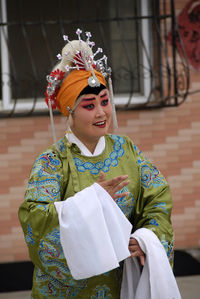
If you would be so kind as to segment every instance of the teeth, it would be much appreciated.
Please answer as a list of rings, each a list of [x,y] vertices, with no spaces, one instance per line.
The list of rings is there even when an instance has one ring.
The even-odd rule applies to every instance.
[[[100,122],[96,123],[96,125],[100,125],[98,126],[105,124],[105,121]]]

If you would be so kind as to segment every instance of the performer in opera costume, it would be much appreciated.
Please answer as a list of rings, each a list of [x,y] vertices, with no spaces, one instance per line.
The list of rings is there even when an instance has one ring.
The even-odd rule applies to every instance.
[[[94,43],[90,40],[91,36],[90,32],[86,32],[86,42],[81,39],[82,32],[78,28],[77,33],[78,39],[70,42],[67,35],[63,37],[67,43],[58,57],[60,62],[47,78],[46,101],[50,110],[51,121],[53,125],[52,108],[57,108],[68,118],[68,129],[66,135],[57,142],[53,127],[54,144],[38,156],[33,166],[26,191],[25,198],[19,209],[19,218],[23,229],[31,260],[34,264],[33,285],[31,298],[88,298],[139,299],[144,298],[161,299],[178,299],[180,296],[171,267],[173,263],[173,231],[170,219],[172,204],[169,186],[162,174],[143,154],[127,136],[108,134],[108,130],[112,120],[117,125],[112,91],[111,70],[108,66],[106,55],[95,61],[96,54],[103,52],[100,48],[93,54]]]

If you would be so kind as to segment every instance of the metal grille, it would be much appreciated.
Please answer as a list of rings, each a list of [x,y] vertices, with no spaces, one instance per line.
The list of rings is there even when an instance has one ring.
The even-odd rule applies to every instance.
[[[78,27],[85,31],[91,31],[94,35],[96,45],[101,46],[109,58],[113,71],[114,92],[118,95],[123,95],[124,102],[117,109],[132,109],[158,107],[173,106],[178,105],[186,99],[189,88],[189,71],[186,59],[178,53],[174,39],[179,38],[175,18],[174,1],[158,0],[143,1],[123,0],[98,0],[94,1],[88,0],[64,1],[36,0],[32,1],[18,0],[7,0],[7,17],[6,21],[1,16],[1,40],[6,46],[9,59],[9,73],[1,73],[1,85],[0,96],[3,108],[3,96],[2,91],[6,84],[10,87],[12,99],[8,108],[0,109],[0,116],[6,116],[19,115],[17,108],[18,103],[28,107],[19,113],[22,115],[27,115],[38,113],[36,106],[39,101],[43,100],[46,83],[46,78],[57,61],[56,56],[64,45],[62,35],[68,34],[71,39],[77,38],[74,33]],[[134,100],[138,94],[145,94],[146,100],[141,103]],[[148,27],[146,34],[149,38],[148,47],[145,38],[143,30]],[[171,30],[172,42],[167,39],[168,31]],[[144,3],[148,3],[148,8],[141,7]],[[7,75],[7,83],[5,80]]]

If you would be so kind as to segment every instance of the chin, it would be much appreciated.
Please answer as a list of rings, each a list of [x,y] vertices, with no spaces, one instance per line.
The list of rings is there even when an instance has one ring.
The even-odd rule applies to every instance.
[[[101,137],[105,136],[107,133],[107,131],[105,131],[103,132],[98,134],[94,134],[93,137],[93,138],[98,139]]]

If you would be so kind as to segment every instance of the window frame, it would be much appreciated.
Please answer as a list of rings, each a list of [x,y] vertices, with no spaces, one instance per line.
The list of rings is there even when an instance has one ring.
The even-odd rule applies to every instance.
[[[16,112],[24,112],[31,110],[34,106],[34,111],[44,111],[48,110],[48,109],[43,97],[41,99],[40,96],[34,104],[33,98],[29,98],[23,99],[18,98],[16,102],[12,97],[12,91],[9,85],[9,76],[10,72],[9,61],[9,54],[8,49],[6,43],[6,38],[8,33],[7,26],[5,25],[0,27],[0,40],[1,54],[2,82],[4,82],[2,85],[2,100],[0,104],[0,112],[7,112],[12,111],[13,107]],[[151,88],[151,78],[148,76],[143,76],[141,84],[143,91],[140,93],[133,93],[130,99],[130,94],[114,94],[114,101],[115,105],[120,106],[136,104],[145,104],[149,99],[150,92]],[[144,72],[149,66],[144,48],[150,57],[152,57],[151,52],[151,44],[149,20],[148,18],[142,18],[141,23],[141,37],[143,41],[143,45],[141,53],[141,63],[143,67]],[[141,0],[141,16],[144,17],[149,15],[149,0]],[[6,0],[1,0],[1,5],[2,15],[0,16],[2,24],[5,24],[7,21]]]

